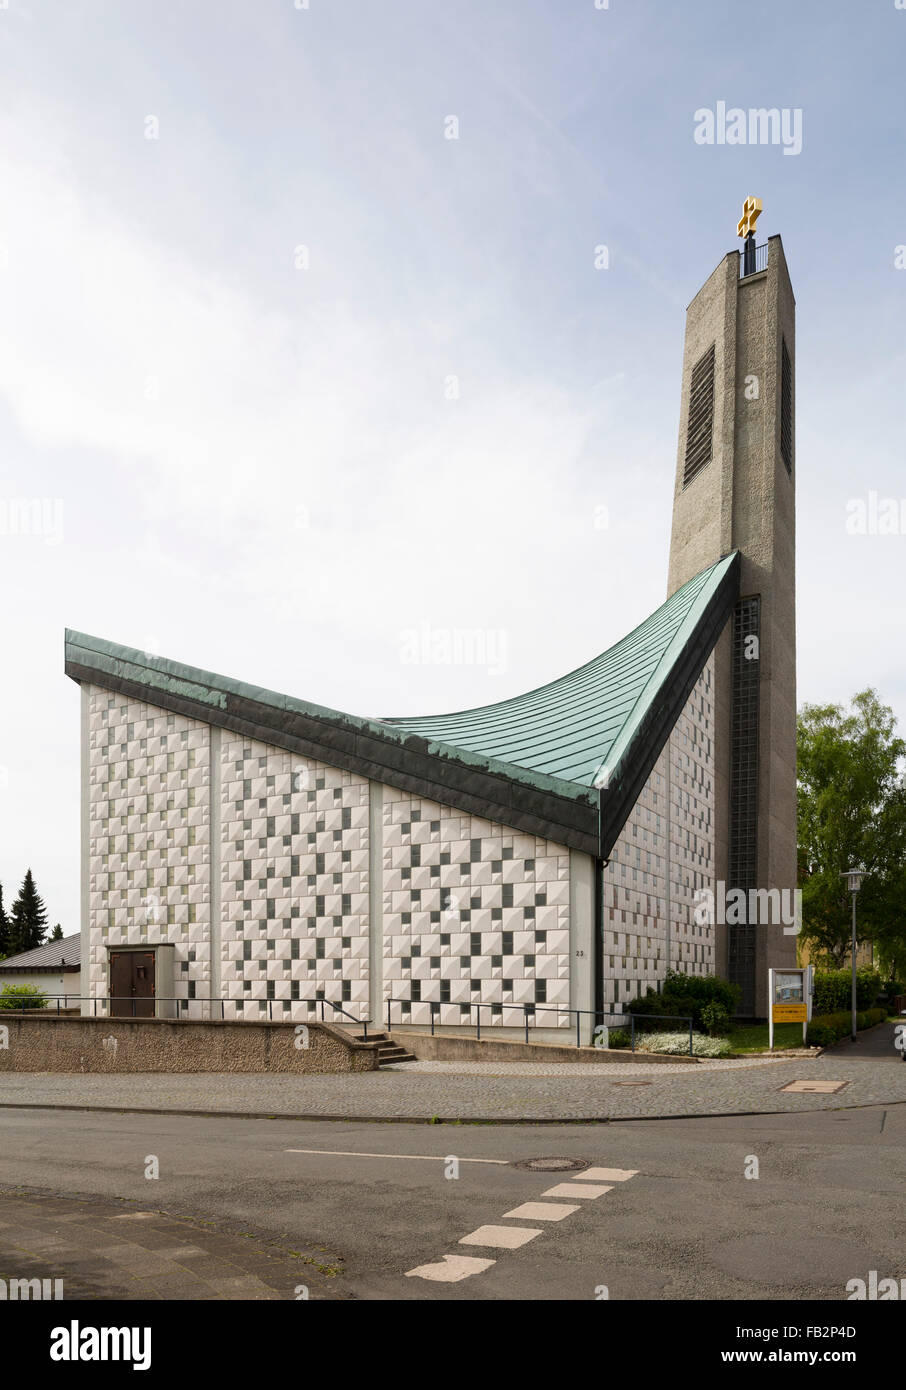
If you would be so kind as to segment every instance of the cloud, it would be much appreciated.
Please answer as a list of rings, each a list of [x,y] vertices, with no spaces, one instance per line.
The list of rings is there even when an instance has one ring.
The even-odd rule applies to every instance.
[[[551,381],[516,379],[483,351],[473,327],[480,303],[391,322],[318,277],[317,268],[296,272],[287,242],[284,305],[240,279],[231,264],[211,265],[155,242],[119,208],[84,189],[47,131],[40,133],[41,161],[8,140],[0,153],[0,176],[12,215],[5,230],[0,325],[0,383],[24,437],[43,450],[84,453],[97,462],[95,505],[102,508],[108,482],[135,505],[109,516],[111,550],[125,544],[153,557],[164,609],[168,600],[167,569],[237,605],[281,610],[311,637],[323,626],[360,638],[409,615],[473,622],[512,621],[514,604],[531,603],[542,620],[553,618],[574,573],[596,562],[582,549],[593,537],[583,458],[589,435],[606,413],[609,390],[590,407]]]

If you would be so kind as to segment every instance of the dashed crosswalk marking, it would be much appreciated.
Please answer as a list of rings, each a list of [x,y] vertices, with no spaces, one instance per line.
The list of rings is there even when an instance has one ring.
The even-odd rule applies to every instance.
[[[586,1182],[564,1182],[551,1187],[541,1194],[542,1197],[560,1197],[579,1198],[588,1200],[596,1198],[612,1190],[610,1185],[598,1185]]]
[[[539,1200],[525,1202],[503,1214],[502,1220],[560,1222],[579,1210],[582,1201],[591,1201],[613,1190],[612,1184],[624,1182],[637,1175],[638,1171],[599,1167],[590,1167],[571,1176],[571,1180],[558,1183],[539,1194],[542,1199],[557,1198],[574,1199],[566,1202]],[[458,1241],[460,1245],[512,1250],[520,1248],[544,1232],[541,1227],[489,1225],[481,1226]],[[458,1255],[443,1255],[440,1261],[419,1266],[407,1272],[405,1277],[417,1277],[438,1282],[455,1282],[481,1272],[497,1262],[493,1259],[481,1259]]]
[[[460,1244],[485,1246],[495,1248],[516,1249],[542,1234],[542,1230],[522,1227],[507,1227],[492,1225],[485,1225],[459,1240]]]
[[[527,1202],[504,1214],[503,1219],[545,1220],[550,1221],[560,1221],[579,1209],[578,1205],[538,1202]]]
[[[406,1272],[405,1277],[417,1277],[430,1281],[445,1283],[458,1282],[475,1274],[482,1272],[496,1263],[495,1259],[474,1257],[456,1254],[444,1254],[439,1262],[422,1265]]]

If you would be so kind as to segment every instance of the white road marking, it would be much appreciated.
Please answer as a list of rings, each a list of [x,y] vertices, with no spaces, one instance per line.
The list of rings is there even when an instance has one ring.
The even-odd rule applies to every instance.
[[[529,1201],[504,1214],[503,1219],[517,1219],[559,1221],[581,1208],[577,1205],[535,1202]]]
[[[316,1154],[331,1156],[344,1156],[393,1159],[409,1159],[442,1163],[446,1161],[447,1156],[373,1153],[355,1151],[329,1151],[291,1148],[283,1151],[287,1153]],[[483,1158],[466,1158],[457,1156],[458,1162],[493,1164],[508,1166],[509,1161]]]
[[[444,1254],[440,1262],[422,1265],[406,1272],[404,1277],[416,1277],[435,1282],[450,1283],[457,1282],[483,1271],[497,1262],[493,1259]]]
[[[607,1179],[611,1182],[623,1182],[638,1174],[638,1170],[630,1170],[590,1167],[567,1181],[555,1185],[541,1194],[543,1198],[568,1197],[592,1200],[612,1190],[610,1185],[591,1180]],[[492,1266],[496,1260],[444,1254],[439,1262],[423,1265],[406,1272],[405,1277],[419,1277],[431,1281],[449,1283],[457,1282]],[[484,1225],[459,1240],[459,1244],[484,1246],[490,1248],[517,1249],[544,1232],[539,1228]],[[581,1208],[568,1203],[528,1201],[505,1213],[503,1220],[520,1219],[546,1221],[560,1221]],[[419,1158],[439,1161],[435,1156],[358,1154],[354,1152],[291,1149],[284,1152],[307,1153],[335,1153],[340,1156]],[[484,1159],[467,1161],[501,1163],[506,1161]]]
[[[624,1170],[612,1168],[594,1167],[574,1175],[574,1180],[582,1181],[589,1180],[603,1182],[621,1182],[636,1176],[639,1170]]]
[[[588,1199],[593,1199],[612,1190],[610,1186],[581,1183],[564,1182],[546,1190],[540,1196],[545,1197],[566,1197]]]
[[[459,1244],[476,1245],[509,1249],[517,1249],[542,1233],[541,1229],[506,1227],[491,1225],[484,1225],[460,1240]]]

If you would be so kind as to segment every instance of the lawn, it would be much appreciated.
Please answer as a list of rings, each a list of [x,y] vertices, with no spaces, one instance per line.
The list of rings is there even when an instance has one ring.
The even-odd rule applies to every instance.
[[[767,1051],[769,1044],[767,1022],[732,1029],[728,1036],[731,1048],[734,1053],[745,1053]],[[775,1024],[774,1033],[774,1051],[803,1046],[801,1023]]]

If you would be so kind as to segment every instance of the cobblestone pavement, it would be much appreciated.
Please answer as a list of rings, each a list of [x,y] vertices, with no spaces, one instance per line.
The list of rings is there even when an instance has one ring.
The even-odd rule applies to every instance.
[[[664,1067],[649,1063],[586,1066],[520,1064],[482,1063],[406,1063],[362,1075],[136,1074],[0,1074],[0,1125],[3,1106],[28,1105],[266,1115],[290,1115],[343,1119],[584,1120],[807,1111],[906,1101],[906,1065],[872,1064],[837,1053],[821,1057]],[[795,1080],[845,1082],[841,1090],[831,1093],[790,1093],[780,1089]]]
[[[342,1272],[342,1258],[328,1252],[291,1250],[255,1229],[229,1229],[221,1222],[172,1216],[123,1200],[92,1197],[77,1198],[0,1189],[0,1278],[6,1280],[50,1280],[48,1292],[65,1300],[285,1300],[337,1298],[334,1276]]]
[[[448,1074],[521,1076],[589,1076],[589,1064],[525,1062],[494,1062],[416,1061],[388,1064],[382,1070],[420,1074]],[[703,1070],[732,1070],[777,1065],[781,1058],[759,1057],[716,1060],[705,1060],[669,1066],[669,1076],[698,1074]],[[594,1065],[594,1075],[602,1074],[612,1078],[633,1078],[637,1076],[658,1076],[666,1080],[667,1074],[663,1064],[640,1061],[632,1064],[598,1063]],[[810,1054],[807,1060],[814,1060],[815,1054]]]

